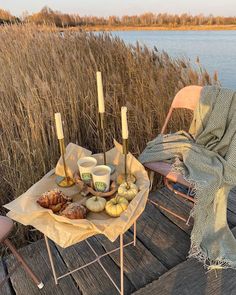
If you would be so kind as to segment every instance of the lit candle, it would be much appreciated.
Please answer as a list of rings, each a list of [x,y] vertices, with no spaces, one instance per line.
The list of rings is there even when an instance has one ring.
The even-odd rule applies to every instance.
[[[122,138],[124,139],[128,139],[128,131],[127,116],[127,107],[123,107],[125,106],[121,107],[121,114],[122,130]]]
[[[103,91],[102,78],[101,72],[97,72],[97,84],[98,100],[98,105],[99,113],[103,113],[105,112],[104,99]]]
[[[55,117],[56,129],[58,139],[63,139],[64,137],[63,131],[61,118],[61,114],[59,113],[55,113]]]

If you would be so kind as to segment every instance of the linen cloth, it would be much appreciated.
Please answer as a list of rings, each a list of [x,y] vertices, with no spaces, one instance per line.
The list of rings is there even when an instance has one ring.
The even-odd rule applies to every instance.
[[[171,162],[173,171],[183,174],[186,180],[195,186],[196,192],[196,202],[192,211],[194,219],[194,224],[191,236],[191,248],[189,254],[190,257],[194,257],[201,261],[209,268],[236,268],[236,241],[227,224],[227,199],[230,189],[236,185],[236,93],[232,90],[225,89],[214,86],[208,86],[203,88],[199,102],[194,112],[194,116],[189,131],[190,135],[184,131],[180,131],[174,134],[164,135],[160,135],[155,139],[147,144],[146,148],[138,159],[143,163],[166,160]]]
[[[114,218],[108,216],[105,212],[97,213],[90,212],[86,219],[82,219],[72,220],[65,217],[56,215],[49,209],[42,208],[36,201],[43,192],[58,188],[65,194],[72,197],[74,201],[78,201],[84,204],[88,197],[83,197],[78,193],[78,189],[76,185],[69,188],[59,188],[55,182],[56,176],[53,169],[26,192],[15,200],[4,206],[11,211],[7,215],[11,218],[25,225],[31,225],[43,233],[59,245],[64,248],[79,242],[91,236],[98,234],[104,234],[109,240],[113,241],[121,234],[128,230],[142,213],[145,207],[147,201],[150,185],[147,173],[142,165],[130,152],[127,157],[127,166],[129,171],[135,175],[137,184],[139,191],[135,198],[130,202],[127,210],[122,213],[120,217]],[[78,158],[91,155],[92,153],[85,149],[74,144],[70,143],[67,147],[65,156],[69,172],[71,176],[78,170],[77,165]],[[106,153],[107,162],[116,165],[116,173],[111,177],[115,180],[118,175],[124,171],[124,156],[122,153],[122,146],[115,142],[115,147]],[[56,175],[62,175],[64,174],[62,159],[60,159],[56,167]],[[103,154],[96,154],[91,156],[96,157],[98,164],[103,164]]]

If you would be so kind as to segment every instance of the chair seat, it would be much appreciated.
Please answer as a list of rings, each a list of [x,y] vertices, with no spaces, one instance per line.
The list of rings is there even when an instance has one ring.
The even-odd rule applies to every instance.
[[[2,216],[0,216],[0,242],[4,241],[8,236],[13,228],[13,222],[10,218]]]
[[[152,162],[148,163],[145,163],[144,166],[149,169],[160,174],[168,179],[173,182],[176,182],[188,187],[191,187],[191,184],[183,178],[183,177],[180,173],[176,173],[172,171],[171,172],[172,168],[171,164],[164,162]]]

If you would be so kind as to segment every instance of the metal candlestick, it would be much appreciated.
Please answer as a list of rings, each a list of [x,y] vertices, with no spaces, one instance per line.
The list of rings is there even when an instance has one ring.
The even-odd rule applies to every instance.
[[[123,146],[124,162],[124,168],[125,180],[127,188],[128,189],[129,189],[128,176],[127,167],[127,163],[128,147],[128,139],[123,139]]]
[[[105,135],[104,120],[104,113],[100,113],[99,111],[100,127],[102,135],[102,145],[103,153],[104,161],[104,165],[106,165],[106,150]]]
[[[65,176],[57,176],[56,181],[57,185],[61,186],[62,187],[69,187],[75,184],[74,180],[68,176],[67,169],[67,167],[65,159],[65,150],[64,137],[63,139],[59,139],[60,151],[63,163],[64,170]]]

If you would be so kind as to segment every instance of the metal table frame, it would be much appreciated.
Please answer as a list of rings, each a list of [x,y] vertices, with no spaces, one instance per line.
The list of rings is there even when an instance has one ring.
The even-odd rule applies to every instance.
[[[119,293],[119,294],[124,295],[124,251],[123,253],[124,248],[130,245],[136,246],[136,220],[133,225],[133,239],[131,242],[124,244],[123,238],[124,234],[124,233],[120,234],[120,247],[114,249],[101,255],[98,255],[96,251],[92,246],[87,239],[85,241],[94,254],[95,255],[95,259],[90,262],[75,269],[59,276],[57,276],[53,259],[49,243],[47,236],[44,235],[45,239],[46,246],[51,266],[53,275],[55,282],[55,284],[58,284],[58,281],[63,278],[92,264],[98,262],[99,264],[110,280]],[[105,268],[101,261],[101,258],[113,253],[118,250],[120,250],[120,287],[116,285],[116,284],[108,272]]]

